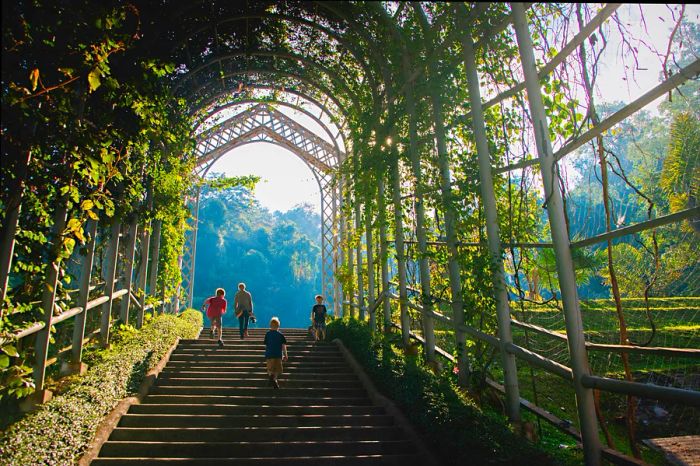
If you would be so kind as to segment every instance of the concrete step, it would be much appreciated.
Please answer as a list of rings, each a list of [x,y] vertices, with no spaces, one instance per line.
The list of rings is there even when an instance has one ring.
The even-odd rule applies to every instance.
[[[248,386],[244,387],[191,386],[155,385],[152,389],[150,393],[155,394],[179,394],[202,395],[223,395],[227,396],[244,395],[252,395],[262,397],[282,396],[289,397],[321,397],[326,396],[357,397],[366,396],[366,391],[362,388],[292,388],[286,387],[283,377],[280,381],[282,388],[278,390],[273,388]]]
[[[203,351],[217,349],[243,351],[255,351],[264,352],[265,346],[262,341],[250,342],[243,342],[235,340],[229,341],[223,338],[224,347],[220,346],[218,340],[209,342],[205,344],[179,344],[176,348],[177,351],[187,350],[190,351]],[[316,347],[316,346],[305,343],[303,344],[287,344],[288,351],[310,351],[316,354],[341,354],[337,347],[331,346]]]
[[[321,349],[338,349],[334,342],[327,341],[318,341],[302,339],[287,339],[287,346],[302,346]],[[247,346],[245,345],[259,346],[263,345],[264,336],[259,337],[249,337],[242,340],[237,335],[227,338],[227,335],[224,335],[224,341],[229,340],[232,345]],[[212,338],[208,335],[203,335],[198,339],[186,339],[180,340],[179,344],[189,346],[206,346],[216,342],[217,338]]]
[[[268,378],[257,378],[243,376],[238,378],[190,378],[170,377],[158,378],[156,382],[157,386],[190,386],[197,387],[201,386],[212,387],[269,387],[270,383]],[[363,389],[359,379],[351,380],[339,380],[299,378],[288,377],[284,374],[280,379],[280,383],[284,384],[285,389],[292,388],[312,388],[335,389]]]
[[[160,458],[147,457],[129,458],[96,458],[91,464],[95,466],[130,466],[134,465],[145,466],[211,466],[309,466],[422,466],[423,460],[413,454],[397,454],[395,455],[377,455],[343,456],[332,455],[326,456],[308,456],[288,458],[284,457],[275,458],[263,457],[235,458]]]
[[[277,458],[278,457],[321,456],[338,455],[342,456],[353,455],[370,455],[406,453],[414,450],[409,440],[390,440],[382,441],[370,440],[368,441],[325,441],[317,442],[313,441],[293,442],[243,442],[239,441],[219,442],[208,441],[205,446],[200,442],[137,442],[107,441],[103,446],[99,454],[110,457],[142,457],[147,456],[177,458],[192,458],[203,457],[212,458],[221,457],[226,458],[239,457],[243,458],[252,456]]]
[[[260,355],[265,353],[265,346],[259,345],[254,347],[250,346],[230,345],[226,344],[224,347],[220,347],[215,342],[210,345],[204,346],[185,346],[179,345],[172,353],[177,354],[181,353],[188,354],[200,354],[218,354],[249,355]],[[300,356],[341,356],[341,354],[337,349],[331,348],[320,350],[310,347],[288,347],[288,353]]]
[[[170,360],[175,361],[191,361],[196,362],[200,361],[217,362],[264,362],[265,358],[263,352],[255,352],[239,354],[233,353],[228,353],[224,350],[220,352],[213,351],[210,353],[206,353],[175,351],[170,355]],[[304,362],[305,364],[322,363],[331,363],[340,364],[345,363],[342,355],[297,355],[290,353],[288,362]]]
[[[385,414],[385,410],[381,407],[372,406],[342,405],[333,406],[315,405],[293,405],[285,406],[218,404],[140,404],[131,406],[128,412],[132,414],[176,414],[199,415],[250,415],[254,414],[271,415],[320,415],[324,414],[335,415],[352,415]]]
[[[117,441],[157,441],[190,442],[205,440],[215,442],[224,442],[233,439],[237,441],[256,441],[260,442],[281,441],[319,441],[362,440],[376,440],[380,439],[395,440],[404,438],[404,433],[399,427],[393,426],[326,426],[288,427],[279,427],[214,428],[190,427],[179,428],[165,427],[157,429],[143,428],[119,427],[114,430],[110,436],[110,440]]]
[[[180,370],[184,369],[188,370],[227,371],[235,371],[242,372],[254,370],[265,370],[265,360],[243,362],[239,361],[234,363],[230,362],[196,361],[174,361],[170,360],[165,370]],[[319,364],[306,363],[296,360],[292,360],[284,362],[284,372],[292,372],[296,370],[304,372],[312,372],[327,373],[336,372],[353,373],[349,366],[343,364],[317,363]]]
[[[119,421],[119,427],[137,427],[146,428],[175,427],[270,427],[325,426],[388,426],[393,425],[393,417],[386,415],[249,415],[202,415],[194,416],[186,414],[130,414],[126,413]]]
[[[191,378],[198,379],[202,378],[231,379],[249,378],[252,379],[258,378],[267,379],[267,373],[265,369],[260,368],[258,369],[244,369],[224,371],[204,370],[164,370],[159,375],[158,379],[177,378]],[[345,380],[352,381],[357,380],[357,376],[353,372],[337,373],[330,373],[322,374],[317,372],[305,371],[300,368],[293,370],[288,370],[285,367],[284,376],[290,380],[316,380],[320,377],[335,381]]]
[[[112,433],[92,465],[183,465],[294,466],[375,465],[410,466],[422,464],[412,444],[383,408],[373,405],[361,383],[334,344],[310,340],[306,329],[282,329],[288,340],[290,360],[284,363],[284,374],[280,379],[281,389],[271,389],[265,367],[263,337],[267,329],[250,329],[250,337],[240,340],[237,328],[226,328],[224,332],[225,347],[219,348],[205,328],[199,340],[182,340],[172,354],[168,363],[141,404],[132,405]]]
[[[371,405],[371,401],[366,396],[356,397],[326,396],[311,396],[303,397],[296,395],[286,395],[282,389],[272,396],[261,396],[248,392],[243,395],[226,396],[220,395],[164,394],[160,395],[151,393],[143,399],[143,404],[151,403],[156,404],[228,404],[262,406],[287,406],[291,405],[308,406],[322,405],[327,406],[360,406]]]

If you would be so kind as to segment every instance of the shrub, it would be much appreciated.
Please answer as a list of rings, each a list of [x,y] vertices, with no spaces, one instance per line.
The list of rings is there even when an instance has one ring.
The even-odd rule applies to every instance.
[[[388,337],[380,335],[372,336],[367,325],[355,320],[337,320],[328,325],[328,337],[341,339],[365,370],[381,392],[395,402],[411,421],[428,446],[440,456],[441,464],[515,464],[520,465],[535,464],[542,465],[553,464],[554,460],[534,445],[510,431],[502,418],[496,414],[483,411],[457,387],[455,378],[451,371],[444,371],[439,375],[435,375],[422,364],[420,357],[405,357]]]
[[[5,465],[72,465],[87,449],[99,424],[120,400],[135,393],[148,370],[156,365],[178,338],[195,338],[202,325],[202,316],[198,311],[188,310],[178,317],[173,315],[160,315],[152,319],[139,331],[126,327],[116,331],[110,348],[85,358],[90,365],[88,372],[73,383],[63,392],[7,429],[0,440],[0,455]]]

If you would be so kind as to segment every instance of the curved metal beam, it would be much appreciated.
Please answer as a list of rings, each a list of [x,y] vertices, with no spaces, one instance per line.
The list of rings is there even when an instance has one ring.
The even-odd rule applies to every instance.
[[[344,88],[347,93],[351,95],[355,94],[350,88],[348,84],[336,73],[326,67],[304,57],[295,54],[272,51],[266,51],[259,50],[255,51],[239,51],[218,56],[212,56],[211,59],[192,70],[181,78],[173,87],[173,91],[176,92],[190,80],[196,78],[198,73],[217,63],[221,64],[225,61],[234,59],[240,56],[257,56],[277,58],[283,58],[295,61],[305,65],[319,69],[322,73],[326,74],[332,81],[336,81]],[[213,79],[219,80],[226,76],[218,76]]]
[[[342,152],[335,138],[329,128],[324,122],[307,110],[299,106],[282,101],[276,101],[272,102],[260,99],[243,99],[243,100],[231,103],[226,105],[226,108],[230,108],[239,105],[245,105],[251,103],[267,103],[273,105],[280,105],[302,113],[310,118],[322,128],[329,137],[333,144],[336,150],[340,153]],[[223,111],[222,107],[216,111]]]
[[[333,38],[343,47],[349,51],[355,60],[356,64],[360,66],[365,72],[372,82],[371,88],[378,88],[377,83],[372,72],[372,67],[367,66],[367,61],[364,55],[358,52],[351,42],[347,41],[344,37],[337,33],[312,21],[302,18],[298,18],[293,16],[275,13],[259,13],[257,14],[245,14],[241,16],[229,17],[223,19],[213,24],[208,24],[187,34],[184,39],[171,49],[171,52],[175,52],[179,47],[186,47],[187,40],[199,33],[226,23],[249,19],[277,19],[283,21],[287,21],[304,25],[322,32]],[[376,53],[370,53],[377,61],[378,66],[382,63]]]
[[[317,106],[334,124],[339,118],[335,115],[322,103],[306,94],[285,87],[282,92],[297,96]],[[335,125],[338,130],[338,136],[330,136],[335,141],[338,137],[342,137],[343,145],[347,149],[348,143],[344,132],[348,123],[347,117],[343,112],[341,126]],[[236,100],[217,107],[207,115],[203,117],[206,119],[209,118],[215,113],[235,105],[239,102]],[[272,86],[269,86],[253,84],[247,86],[259,89],[278,89]],[[216,100],[228,92],[223,92],[215,96],[213,100]],[[275,103],[287,103],[280,100],[276,100]],[[299,107],[300,110],[307,112],[304,108]],[[260,100],[263,102],[268,102],[270,101]],[[254,99],[246,99],[251,101]]]
[[[247,69],[235,73],[227,74],[221,77],[222,79],[231,78],[239,75],[262,74],[267,74],[278,75],[295,78],[302,82],[307,84],[312,87],[318,88],[318,90],[326,96],[340,109],[345,108],[334,96],[331,90],[320,84],[312,81],[302,75],[285,71],[264,69],[260,68],[256,68],[254,69]],[[208,81],[207,83],[194,90],[195,94],[199,92],[212,81]],[[357,107],[357,103],[353,99],[352,103],[358,113],[360,109],[355,107]]]

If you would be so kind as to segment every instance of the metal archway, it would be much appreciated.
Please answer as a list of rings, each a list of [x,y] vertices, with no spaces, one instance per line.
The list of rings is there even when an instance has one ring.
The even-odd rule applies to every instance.
[[[336,144],[331,144],[291,118],[267,104],[263,103],[253,106],[229,118],[225,121],[197,135],[196,157],[197,156],[196,174],[203,177],[209,170],[223,155],[240,146],[256,142],[267,142],[286,148],[299,157],[311,170],[319,185],[321,194],[322,290],[337,316],[339,308],[340,287],[336,279],[338,231],[337,225],[342,199],[336,181],[336,170],[344,159],[345,155]],[[191,232],[187,237],[183,258],[183,288],[186,294],[186,302],[192,308],[199,204],[199,191],[191,201],[193,219]]]

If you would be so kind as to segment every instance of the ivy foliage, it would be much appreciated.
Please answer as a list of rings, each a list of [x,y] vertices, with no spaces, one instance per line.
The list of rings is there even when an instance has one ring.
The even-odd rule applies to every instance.
[[[202,314],[194,310],[187,310],[179,316],[161,315],[152,319],[140,330],[124,326],[115,332],[111,347],[105,351],[94,353],[87,360],[90,367],[87,373],[68,386],[66,390],[32,413],[9,427],[2,435],[0,442],[0,455],[5,465],[63,465],[74,464],[85,451],[91,441],[100,422],[119,401],[136,393],[146,373],[158,363],[178,338],[195,338],[202,327]]]
[[[449,370],[436,375],[420,362],[420,356],[404,356],[390,336],[372,334],[366,323],[351,319],[335,319],[328,326],[328,339],[340,339],[362,366],[381,392],[395,402],[411,421],[431,449],[440,455],[441,464],[450,465],[466,464],[537,465],[557,464],[554,459],[524,439],[518,437],[508,429],[503,418],[480,408],[456,386],[456,378]]]

